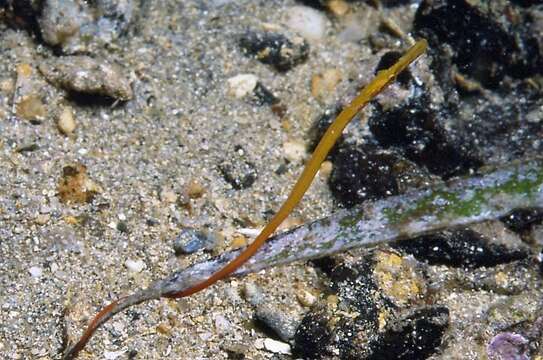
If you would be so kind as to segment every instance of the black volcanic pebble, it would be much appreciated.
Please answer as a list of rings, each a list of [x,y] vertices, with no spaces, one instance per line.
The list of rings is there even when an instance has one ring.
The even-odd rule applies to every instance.
[[[508,228],[518,233],[521,233],[529,230],[534,225],[541,224],[543,221],[543,208],[531,208],[527,209],[523,209],[515,210],[509,214],[505,216],[500,219]]]
[[[269,106],[277,104],[280,102],[278,98],[274,96],[272,92],[268,89],[261,83],[258,81],[253,91],[253,100],[256,105],[260,106],[265,105],[269,105]]]
[[[439,114],[429,108],[429,101],[426,96],[422,95],[409,100],[409,102],[375,114],[370,118],[369,123],[370,130],[381,145],[385,147],[393,147],[402,150],[405,157],[426,168],[432,173],[447,178],[455,175],[466,174],[471,170],[480,167],[482,163],[476,150],[472,145],[467,136],[459,132],[444,128],[438,120]]]
[[[380,151],[367,147],[351,145],[345,145],[339,148],[333,159],[333,169],[329,179],[329,187],[336,200],[344,206],[349,207],[367,200],[374,200],[401,193],[410,187],[426,184],[429,178],[425,172],[414,164],[394,152]]]
[[[371,355],[364,358],[369,360],[388,359],[425,359],[434,354],[440,345],[442,337],[449,324],[449,312],[447,308],[443,307],[428,307],[417,310],[393,323],[379,339],[372,341],[369,346],[371,350]]]
[[[280,71],[286,71],[306,60],[309,54],[309,45],[306,40],[299,36],[293,34],[288,37],[282,33],[267,31],[257,31],[249,30],[240,37],[239,44],[244,53],[257,59],[263,63],[271,65]]]
[[[318,359],[325,358],[327,353],[326,349],[331,339],[332,334],[328,324],[328,320],[326,313],[322,311],[317,312],[310,312],[303,318],[301,323],[298,327],[295,334],[294,339],[293,353],[296,357],[300,357],[304,359]]]
[[[246,159],[245,152],[241,146],[236,146],[230,157],[221,162],[218,168],[224,179],[227,182],[236,190],[246,189],[252,186],[257,177],[257,172],[254,164]]]
[[[527,258],[529,254],[526,250],[510,248],[502,244],[495,244],[478,233],[469,229],[454,229],[399,242],[394,245],[395,248],[408,254],[412,254],[418,261],[425,261],[431,265],[444,265],[454,267],[476,268],[484,266],[491,267],[499,264],[506,263]]]
[[[516,78],[525,78],[541,72],[542,58],[542,49],[538,37],[532,26],[534,22],[530,13],[521,8],[512,9],[507,7],[507,2],[483,1],[474,3],[463,0],[424,0],[417,10],[414,25],[415,32],[428,39],[432,49],[447,44],[454,50],[453,62],[458,68],[460,72],[479,82],[489,88],[495,88],[499,86],[506,75]],[[495,8],[489,3],[496,3]]]

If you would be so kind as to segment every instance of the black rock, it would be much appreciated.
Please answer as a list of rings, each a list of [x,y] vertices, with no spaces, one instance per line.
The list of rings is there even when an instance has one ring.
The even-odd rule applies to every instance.
[[[270,105],[268,106],[274,105],[279,103],[279,99],[273,95],[273,93],[269,90],[262,84],[258,81],[253,91],[253,95],[254,103],[259,106],[266,105]]]
[[[497,265],[527,258],[530,254],[525,250],[519,247],[518,249],[506,247],[505,245],[493,243],[478,233],[470,229],[454,229],[399,242],[394,245],[395,248],[408,254],[412,254],[417,260],[426,262],[431,265],[444,265],[454,267],[478,268],[483,266],[490,267]]]
[[[350,145],[345,145],[339,148],[333,159],[333,169],[329,181],[329,187],[334,197],[344,206],[349,207],[367,200],[373,200],[399,194],[410,187],[427,183],[429,178],[425,172],[412,163],[394,152],[380,151],[373,149],[375,148]]]
[[[186,254],[191,254],[200,250],[212,250],[217,246],[218,240],[214,235],[207,232],[201,231],[195,229],[189,228],[184,228],[179,234],[174,241],[173,246],[176,255],[178,256]]]
[[[330,276],[332,290],[337,293],[339,299],[342,305],[351,308],[359,314],[358,320],[377,328],[378,318],[378,310],[373,295],[377,289],[373,279],[373,269],[374,262],[371,255],[363,258],[358,262],[351,264],[344,263],[334,268]]]
[[[294,34],[265,31],[257,31],[249,30],[240,37],[239,44],[246,55],[253,56],[261,62],[274,66],[278,71],[286,71],[306,60],[309,54],[309,45],[306,40],[299,36]]]
[[[378,112],[369,119],[369,126],[371,131],[382,146],[387,147],[392,147],[402,150],[404,156],[421,166],[425,167],[434,174],[447,178],[457,175],[466,174],[482,165],[479,155],[469,138],[459,130],[445,129],[439,121],[440,114],[429,108],[429,100],[424,94],[411,99],[408,103],[400,105],[385,111]]]
[[[430,307],[417,310],[393,323],[379,339],[375,340],[370,343],[371,355],[365,358],[374,360],[381,359],[425,359],[435,353],[440,345],[442,337],[448,326],[449,322],[449,312],[447,308],[443,307]]]
[[[231,156],[223,161],[218,168],[225,181],[229,183],[235,190],[239,190],[251,187],[257,178],[257,173],[255,165],[250,161],[248,160],[245,152],[241,146],[236,146]]]
[[[534,33],[531,29],[531,19],[528,13],[520,12],[516,13],[515,9],[506,8],[507,2],[500,3],[492,1],[471,2],[464,0],[426,0],[421,3],[415,17],[414,28],[418,34],[429,39],[431,49],[447,44],[454,50],[453,62],[458,68],[460,72],[490,88],[497,88],[507,74],[516,78],[524,78],[541,72],[541,49]],[[503,15],[508,12],[515,15],[509,16]],[[496,7],[490,5],[496,3]]]
[[[326,357],[326,348],[330,342],[332,333],[328,325],[328,319],[324,312],[311,312],[305,316],[296,331],[294,339],[293,354],[297,357],[301,357],[305,359],[320,359]]]
[[[522,233],[531,229],[531,226],[541,224],[543,221],[543,208],[530,208],[528,209],[522,209],[516,210],[505,216],[500,219],[508,228],[518,233]]]

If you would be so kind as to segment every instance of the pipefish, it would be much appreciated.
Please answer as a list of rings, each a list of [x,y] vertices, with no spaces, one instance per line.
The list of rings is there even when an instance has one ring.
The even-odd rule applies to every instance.
[[[406,52],[397,62],[387,69],[379,71],[373,79],[348,106],[343,109],[324,134],[291,191],[287,199],[269,222],[261,231],[252,243],[222,268],[204,280],[183,289],[175,289],[175,276],[165,282],[156,282],[148,288],[125,297],[120,298],[106,306],[94,317],[78,341],[67,349],[62,359],[74,359],[85,346],[97,329],[111,317],[129,307],[151,299],[168,298],[179,298],[188,296],[207,288],[216,282],[227,277],[251,258],[289,215],[298,204],[311,184],[321,165],[347,125],[359,111],[363,108],[402,72],[421,55],[426,51],[428,45],[426,39],[421,39],[412,46]]]

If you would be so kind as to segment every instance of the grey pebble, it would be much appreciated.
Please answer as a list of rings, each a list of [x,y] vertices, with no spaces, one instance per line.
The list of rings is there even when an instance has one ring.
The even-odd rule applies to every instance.
[[[200,231],[195,229],[189,228],[184,228],[179,234],[174,241],[173,247],[176,255],[178,256],[186,254],[191,254],[200,250],[213,250],[218,244],[218,238],[213,234],[209,232],[205,231]]]
[[[97,48],[109,45],[116,39],[125,33],[134,16],[135,8],[132,0],[99,0],[91,2],[80,0],[45,0],[43,6],[43,10],[39,19],[40,28],[43,39],[47,44],[60,47],[65,54],[74,54],[84,52],[94,52]]]
[[[106,96],[115,99],[126,101],[132,99],[133,95],[129,79],[122,74],[119,66],[110,63],[106,61],[97,60],[87,56],[68,56],[43,62],[39,66],[39,70],[49,82],[64,89],[78,93]]]
[[[261,323],[271,330],[283,341],[288,342],[293,339],[299,323],[277,308],[267,304],[262,304],[257,307],[255,314],[255,320]]]

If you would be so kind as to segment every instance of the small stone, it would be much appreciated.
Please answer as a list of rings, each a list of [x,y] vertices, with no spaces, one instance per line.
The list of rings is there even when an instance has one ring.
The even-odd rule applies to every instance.
[[[91,202],[94,197],[101,191],[100,187],[89,178],[87,174],[87,168],[81,164],[76,164],[63,167],[63,173],[58,186],[58,192],[61,202],[66,203],[80,203]]]
[[[309,54],[309,45],[302,37],[288,32],[262,31],[250,30],[241,36],[239,43],[241,48],[246,54],[254,57],[263,63],[271,65],[280,71],[286,71],[306,60]]]
[[[306,147],[304,142],[300,140],[292,140],[284,143],[283,146],[283,152],[286,159],[292,162],[297,163],[302,162],[306,155]]]
[[[104,351],[104,358],[107,360],[115,360],[127,352],[125,350],[121,350],[119,351]]]
[[[173,190],[166,188],[160,192],[160,196],[161,200],[167,203],[175,203],[177,199],[177,195]]]
[[[289,344],[268,338],[267,338],[265,339],[264,340],[264,348],[269,351],[273,353],[275,353],[289,355],[291,354],[291,347]]]
[[[214,321],[215,327],[218,333],[229,333],[232,327],[232,323],[223,316],[219,314],[214,317]]]
[[[346,1],[342,0],[329,0],[326,5],[330,12],[336,16],[340,17],[341,16],[345,15],[349,10],[350,9],[349,5]]]
[[[326,179],[328,179],[333,169],[333,163],[330,161],[324,161],[321,165],[320,169],[319,170],[319,175]]]
[[[16,110],[17,116],[26,120],[33,121],[42,121],[47,114],[47,110],[40,96],[33,94],[24,97],[18,102],[16,106]]]
[[[231,185],[234,190],[241,190],[251,187],[257,178],[257,173],[255,165],[247,159],[248,157],[246,153],[241,146],[236,146],[230,157],[221,162],[218,168],[222,175],[225,181]]]
[[[312,96],[319,100],[324,102],[326,99],[330,98],[336,87],[340,82],[342,77],[340,71],[337,69],[328,69],[323,72],[315,75],[312,77],[311,86],[311,90]]]
[[[272,306],[264,303],[259,305],[258,304],[255,314],[255,320],[277,335],[282,340],[286,342],[290,341],[294,336],[298,324],[299,323],[283,312]]]
[[[142,260],[138,259],[128,259],[125,261],[125,265],[128,270],[132,272],[137,273],[141,272],[144,268],[145,267],[145,263]]]
[[[43,269],[41,267],[33,266],[28,269],[28,270],[30,274],[32,277],[37,278],[41,277],[43,273]]]
[[[158,325],[156,329],[157,332],[163,335],[167,335],[167,336],[171,334],[172,328],[169,324],[165,323],[162,323]]]
[[[65,135],[71,135],[74,131],[76,127],[76,123],[73,114],[72,108],[70,107],[65,107],[59,115],[57,125],[60,131]]]
[[[42,36],[44,41],[50,45],[56,46],[61,45],[69,40],[73,36],[77,36],[80,28],[82,24],[90,20],[90,14],[86,14],[85,3],[81,4],[77,1],[47,0],[44,4],[41,17],[39,23]]]
[[[188,194],[189,198],[194,199],[201,198],[205,193],[205,189],[199,182],[195,180],[191,180],[188,184],[186,188],[187,196]]]
[[[292,30],[300,34],[305,38],[309,40],[316,41],[322,40],[325,34],[327,21],[325,16],[321,12],[306,6],[294,6],[286,10],[287,14],[286,25]]]
[[[297,298],[300,303],[301,304],[306,307],[310,307],[314,305],[317,299],[317,297],[310,292],[304,289],[302,289],[296,293]]]
[[[244,235],[240,234],[236,234],[232,240],[230,248],[235,249],[241,248],[247,245],[248,241],[248,240]]]
[[[529,354],[529,340],[519,334],[508,332],[504,332],[493,337],[487,347],[487,355],[490,360],[510,359],[525,360],[530,359]]]
[[[103,60],[99,60],[86,56],[67,56],[59,58],[51,59],[42,63],[38,67],[40,71],[49,82],[66,90],[77,93],[104,96],[124,101],[132,100],[133,94],[129,79],[123,75],[120,67]]]
[[[264,301],[264,295],[262,289],[254,283],[252,282],[245,282],[244,285],[242,292],[244,297],[248,302],[254,306],[258,305]]]
[[[40,214],[36,217],[35,222],[36,224],[41,225],[45,225],[50,219],[50,215],[48,214]]]
[[[204,231],[200,231],[195,229],[189,228],[184,228],[179,234],[176,238],[173,245],[174,250],[176,255],[178,256],[187,254],[191,254],[200,250],[211,250],[215,249],[218,244],[218,237],[210,232]]]
[[[228,93],[236,98],[240,99],[244,97],[253,92],[257,84],[258,79],[255,75],[251,74],[240,74],[235,76],[228,79],[227,81],[229,89]]]

